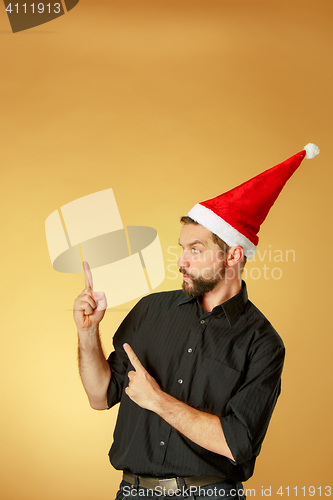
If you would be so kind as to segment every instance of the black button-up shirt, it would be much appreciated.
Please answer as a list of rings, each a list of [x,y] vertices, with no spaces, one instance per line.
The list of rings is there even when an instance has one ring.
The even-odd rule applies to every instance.
[[[126,469],[135,474],[167,476],[218,476],[243,482],[252,475],[256,457],[259,453],[275,404],[280,392],[281,376],[284,358],[284,346],[280,337],[262,313],[248,300],[245,282],[238,294],[209,312],[205,311],[197,300],[186,297],[181,290],[168,292],[155,293],[141,299],[124,320],[114,336],[115,351],[111,353],[108,360],[112,374],[108,392],[108,407],[120,402],[118,417],[114,433],[114,441],[109,453],[111,463],[117,469]],[[140,407],[129,398],[124,391],[128,384],[127,372],[133,369],[122,346],[124,342],[129,343],[145,368],[157,381],[163,391],[193,407],[219,416],[225,437],[235,461],[207,450],[180,434],[155,413]]]

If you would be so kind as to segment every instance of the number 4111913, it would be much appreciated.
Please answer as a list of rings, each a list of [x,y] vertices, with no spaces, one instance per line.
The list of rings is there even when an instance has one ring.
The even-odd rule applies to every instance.
[[[297,486],[293,488],[289,488],[289,486],[284,488],[282,486],[278,489],[277,494],[281,496],[285,494],[287,496],[294,494],[296,497],[299,493],[299,496],[308,496],[306,495],[313,496],[331,496],[331,486],[327,486],[324,488],[311,486],[307,488],[304,486],[300,488],[297,488]]]
[[[34,13],[52,13],[50,12],[56,13],[60,13],[61,9],[61,4],[59,3],[55,3],[53,4],[49,3],[45,5],[43,4],[45,3],[36,3],[30,4],[24,3],[24,4],[20,6],[20,9],[23,9],[23,13],[27,13],[28,11]],[[19,8],[19,4],[13,4],[13,8],[11,3],[8,3],[10,4],[6,7],[6,11],[10,13],[19,13]]]

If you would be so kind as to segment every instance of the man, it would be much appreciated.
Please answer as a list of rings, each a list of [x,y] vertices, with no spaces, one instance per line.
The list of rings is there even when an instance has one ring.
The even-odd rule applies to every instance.
[[[111,463],[115,468],[124,470],[124,478],[118,494],[120,500],[128,496],[213,496],[219,498],[244,498],[241,482],[251,477],[280,390],[284,353],[283,342],[269,322],[248,299],[246,285],[240,278],[247,256],[253,256],[258,240],[257,233],[270,208],[286,182],[305,157],[312,157],[320,151],[315,145],[308,145],[297,155],[217,198],[195,205],[183,221],[179,241],[182,251],[178,264],[183,277],[182,290],[152,294],[141,299],[125,319],[114,336],[114,351],[106,360],[100,343],[98,326],[105,313],[98,304],[102,296],[93,292],[89,266],[85,263],[86,288],[74,303],[74,317],[78,328],[80,374],[91,406],[96,409],[106,409],[120,402],[118,418],[114,434],[114,441],[109,454]]]

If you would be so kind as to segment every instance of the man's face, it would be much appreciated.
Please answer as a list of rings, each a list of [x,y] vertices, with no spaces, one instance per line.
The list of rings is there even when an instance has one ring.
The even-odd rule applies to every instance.
[[[179,269],[183,276],[183,282],[182,286],[184,293],[190,297],[199,297],[215,289],[220,284],[224,277],[225,273],[225,257],[220,247],[212,240],[210,231],[202,226],[195,224],[184,224],[180,233],[179,243],[183,250],[180,258],[178,262]]]

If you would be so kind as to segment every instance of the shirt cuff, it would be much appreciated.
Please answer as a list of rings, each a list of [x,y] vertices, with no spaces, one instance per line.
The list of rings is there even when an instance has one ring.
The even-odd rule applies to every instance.
[[[248,433],[246,426],[241,422],[233,415],[228,415],[220,418],[223,432],[228,446],[235,460],[229,460],[235,465],[237,465],[245,462],[251,459],[253,455],[253,452]]]

